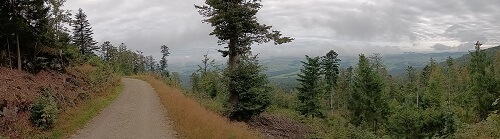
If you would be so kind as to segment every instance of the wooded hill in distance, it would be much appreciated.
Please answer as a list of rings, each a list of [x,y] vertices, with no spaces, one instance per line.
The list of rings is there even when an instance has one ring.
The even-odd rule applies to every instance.
[[[431,58],[435,60],[439,63],[444,63],[448,57],[454,58],[458,64],[463,65],[469,60],[470,55],[467,50],[460,52],[447,52],[431,53],[411,52],[400,54],[395,54],[383,55],[383,62],[386,66],[388,71],[391,75],[399,76],[405,73],[408,66],[412,66],[417,69],[423,69],[428,63]],[[300,57],[274,57],[272,58],[264,58],[260,60],[261,64],[267,69],[263,72],[269,77],[271,83],[281,86],[289,88],[291,84],[296,84],[297,75],[300,71],[301,62],[304,58]],[[170,68],[173,72],[178,72],[183,86],[185,87],[189,86],[189,76],[198,69],[198,64],[194,63],[189,63],[181,65],[171,65]],[[355,66],[357,62],[357,57],[353,57],[339,55],[340,60],[341,58],[340,66],[344,68],[351,66]],[[489,57],[493,57],[494,53],[500,49],[500,46],[497,46],[485,49],[485,51]],[[224,62],[216,61],[216,65],[224,65]]]

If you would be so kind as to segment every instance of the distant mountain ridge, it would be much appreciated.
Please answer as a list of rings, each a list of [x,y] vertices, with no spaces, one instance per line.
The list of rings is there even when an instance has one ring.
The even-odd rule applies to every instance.
[[[429,53],[407,52],[408,53],[398,54],[383,55],[383,61],[389,73],[393,75],[398,75],[403,74],[408,66],[412,66],[418,69],[425,67],[429,62],[431,58],[440,63],[443,63],[449,56],[455,59],[461,65],[465,64],[470,58],[469,52],[447,52]],[[260,59],[259,62],[267,69],[265,73],[274,84],[289,86],[290,85],[295,84],[297,76],[300,72],[302,65],[301,61],[303,61],[305,57],[273,57],[271,58]],[[198,64],[188,64],[187,65],[175,67],[177,66],[173,65],[170,67],[173,72],[178,72],[185,87],[189,86],[189,76],[198,69]],[[358,57],[350,56],[340,56],[341,61],[340,64],[342,68],[346,68],[350,66],[355,66],[358,60]],[[488,57],[492,57],[495,53],[495,52],[500,50],[500,46],[496,46],[484,50],[487,54]],[[223,66],[223,62],[218,61],[218,64]]]
[[[496,52],[500,51],[500,44],[499,46],[491,47],[483,50],[486,54],[487,58],[491,59],[492,58],[495,56]],[[470,53],[468,53],[464,55],[455,59],[455,60],[458,64],[462,66],[467,63],[470,59]]]

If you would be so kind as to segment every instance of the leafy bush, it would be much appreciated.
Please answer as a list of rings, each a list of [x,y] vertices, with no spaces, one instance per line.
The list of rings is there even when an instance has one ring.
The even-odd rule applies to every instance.
[[[43,129],[51,129],[56,119],[58,112],[57,104],[55,99],[52,97],[51,92],[49,89],[42,89],[42,96],[33,106],[31,110],[31,119],[34,124],[39,127]]]

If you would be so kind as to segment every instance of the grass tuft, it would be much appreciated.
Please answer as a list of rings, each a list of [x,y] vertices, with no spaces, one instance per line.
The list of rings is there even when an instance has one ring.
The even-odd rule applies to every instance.
[[[161,81],[151,76],[142,75],[140,76],[134,76],[133,78],[141,79],[149,83],[158,94],[163,105],[167,110],[167,114],[174,124],[176,131],[180,133],[180,137],[191,139],[226,139],[230,138],[245,139],[252,139],[259,138],[258,134],[250,130],[245,123],[231,122],[226,118],[206,109],[194,100],[184,95],[181,90],[168,86]]]

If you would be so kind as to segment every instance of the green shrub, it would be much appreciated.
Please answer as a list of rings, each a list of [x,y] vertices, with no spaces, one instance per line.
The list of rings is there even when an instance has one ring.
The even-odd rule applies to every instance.
[[[487,119],[480,122],[474,124],[470,124],[466,125],[458,130],[459,131],[455,133],[455,138],[463,139],[476,138],[500,138],[500,115],[498,114],[490,114],[488,118]]]
[[[31,110],[31,119],[33,123],[34,124],[39,127],[43,129],[48,129],[52,128],[52,127],[55,122],[58,112],[57,104],[55,99],[53,98],[49,89],[42,89],[42,96],[33,106]]]
[[[88,59],[87,63],[95,67],[95,70],[92,71],[88,78],[89,78],[89,81],[93,86],[98,85],[102,85],[108,82],[111,77],[112,77],[113,73],[113,71],[110,65],[106,63],[103,60],[96,56],[92,56]]]
[[[278,108],[289,109],[295,109],[298,102],[296,101],[298,101],[297,97],[298,91],[294,90],[287,92],[283,89],[279,87],[274,87],[273,90],[272,94],[272,98],[271,105]]]
[[[65,61],[70,63],[71,64],[77,64],[84,63],[81,61],[84,61],[84,57],[80,52],[78,48],[79,47],[73,46],[68,46],[70,47],[66,47],[63,53],[63,58],[65,58]]]
[[[350,133],[349,138],[356,139],[377,139],[380,137],[377,137],[374,133],[370,131],[365,129],[361,129],[360,127],[354,127]]]
[[[348,119],[345,118],[339,115],[333,115],[326,118],[325,118],[303,117],[302,122],[311,125],[316,132],[309,137],[310,138],[331,139],[346,139],[351,137],[353,133],[352,133],[354,130],[354,126],[348,123]]]

